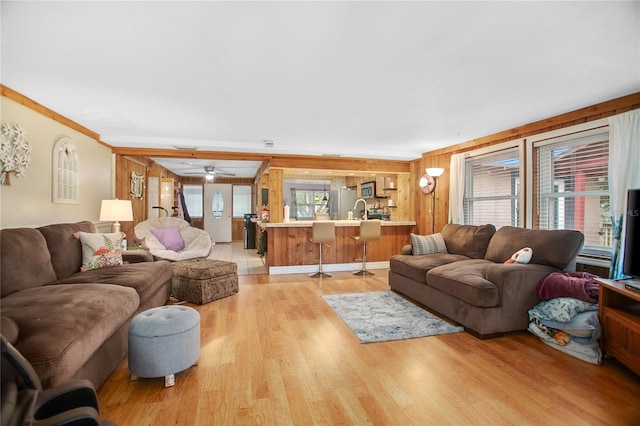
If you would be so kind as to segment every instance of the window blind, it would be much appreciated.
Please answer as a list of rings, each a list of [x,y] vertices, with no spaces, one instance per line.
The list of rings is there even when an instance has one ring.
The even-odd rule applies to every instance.
[[[520,161],[518,147],[465,160],[465,177],[464,214],[464,223],[472,225],[493,224],[498,228],[502,226],[518,226],[519,211],[520,175]]]
[[[577,135],[554,142],[548,141],[538,147],[534,146],[537,156],[538,196],[537,206],[539,218],[539,228],[544,229],[574,229],[583,232],[585,236],[585,243],[581,253],[600,256],[609,256],[612,245],[612,235],[609,214],[608,175],[608,131],[583,136]]]

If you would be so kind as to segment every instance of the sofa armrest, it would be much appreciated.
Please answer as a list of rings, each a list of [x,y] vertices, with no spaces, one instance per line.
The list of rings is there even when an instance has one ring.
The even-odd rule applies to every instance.
[[[0,327],[2,336],[4,336],[10,344],[14,345],[18,342],[19,334],[19,329],[17,324],[10,318],[3,316],[0,319]]]
[[[413,255],[412,246],[413,245],[409,244],[403,246],[401,252],[402,255]]]
[[[153,256],[150,252],[146,250],[141,249],[139,250],[126,250],[122,251],[123,261],[130,263],[153,262]]]

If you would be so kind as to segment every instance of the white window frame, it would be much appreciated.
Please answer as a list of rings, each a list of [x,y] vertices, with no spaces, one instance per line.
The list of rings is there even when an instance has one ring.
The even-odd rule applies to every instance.
[[[517,222],[516,226],[521,226],[525,223],[526,207],[525,205],[526,197],[525,191],[526,185],[524,181],[526,177],[525,146],[525,138],[521,138],[510,141],[470,151],[465,153],[465,169],[466,167],[467,160],[471,160],[476,158],[493,155],[498,155],[506,150],[517,149],[519,160],[519,175],[520,183],[519,188],[519,193],[517,198],[519,207],[517,215]],[[468,176],[465,172],[465,187],[466,189]]]
[[[533,177],[535,172],[533,163],[536,148],[546,145],[559,143],[565,141],[587,137],[609,132],[608,119],[601,119],[590,122],[564,128],[531,136],[526,138],[527,179],[526,194],[527,199],[526,204],[526,228],[533,228],[533,221],[535,216],[534,205],[540,206],[534,203],[534,194],[538,195],[534,187],[537,183]],[[609,266],[607,259],[610,258],[610,254],[603,250],[596,255],[596,260],[592,260],[594,255],[592,252],[587,253],[581,252],[579,258],[580,262],[600,266]],[[586,253],[591,259],[583,257]],[[604,259],[598,262],[597,258]]]
[[[52,202],[64,204],[79,204],[80,200],[79,157],[77,149],[73,141],[67,137],[63,137],[54,144],[52,156]]]

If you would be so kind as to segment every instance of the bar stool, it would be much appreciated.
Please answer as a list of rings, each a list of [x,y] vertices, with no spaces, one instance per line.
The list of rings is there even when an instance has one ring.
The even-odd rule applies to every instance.
[[[316,273],[308,275],[313,278],[330,277],[332,276],[330,274],[323,272],[322,263],[322,245],[325,244],[335,242],[335,222],[327,221],[314,221],[312,227],[312,237],[309,241],[319,244],[319,269]]]
[[[362,270],[352,273],[356,275],[366,276],[375,274],[366,270],[366,245],[367,241],[372,241],[379,240],[381,236],[381,220],[362,220],[360,223],[360,235],[351,237],[358,241],[362,241]]]

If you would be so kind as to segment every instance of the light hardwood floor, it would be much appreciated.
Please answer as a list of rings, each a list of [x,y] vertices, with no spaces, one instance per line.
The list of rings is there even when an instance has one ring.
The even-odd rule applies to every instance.
[[[505,337],[482,341],[466,333],[362,345],[319,295],[388,289],[387,270],[377,270],[374,277],[356,277],[347,272],[336,272],[332,278],[318,280],[302,275],[241,275],[239,294],[201,306],[191,305],[201,313],[201,355],[198,365],[176,375],[176,386],[164,389],[162,378],[130,381],[126,359],[98,391],[101,416],[120,425],[225,425],[229,424],[302,425],[374,424],[383,425],[484,425],[507,424],[560,425],[640,425],[640,378],[613,359],[606,359],[601,367],[585,363],[547,347],[527,332],[514,333]]]

